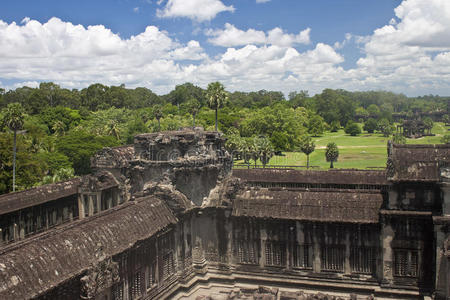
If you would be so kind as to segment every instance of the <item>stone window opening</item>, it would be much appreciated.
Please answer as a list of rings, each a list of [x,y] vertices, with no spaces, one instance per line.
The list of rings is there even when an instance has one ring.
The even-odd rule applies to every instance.
[[[321,271],[338,272],[343,272],[345,267],[345,255],[346,251],[345,236],[345,227],[336,225],[327,224],[323,227],[321,227],[322,231],[321,254]]]
[[[419,275],[418,269],[419,261],[419,250],[403,249],[394,249],[394,276],[403,277],[410,277],[417,278]]]
[[[295,246],[294,244],[293,259],[293,264],[294,268],[307,269],[312,269],[313,265],[313,245],[311,244],[296,244]]]
[[[376,267],[376,257],[377,249],[376,245],[373,245],[373,241],[376,241],[376,232],[374,228],[362,226],[358,226],[357,230],[351,231],[350,261],[350,265],[352,273],[370,274],[374,274]]]
[[[139,299],[142,295],[142,275],[143,275],[140,269],[139,269],[132,275],[129,281],[129,286],[130,284],[129,291],[129,295],[130,299]]]
[[[157,285],[156,276],[156,261],[151,261],[147,267],[147,284],[146,289],[149,290],[153,288]]]
[[[241,239],[237,241],[238,247],[238,253],[239,263],[244,264],[258,264],[258,254],[259,249],[258,245],[258,241],[254,240],[249,240]]]
[[[345,245],[322,245],[321,250],[321,267],[322,271],[340,272],[344,272],[345,256]]]
[[[266,263],[267,266],[277,266],[281,267],[286,266],[286,246],[285,242],[267,240],[265,245]]]

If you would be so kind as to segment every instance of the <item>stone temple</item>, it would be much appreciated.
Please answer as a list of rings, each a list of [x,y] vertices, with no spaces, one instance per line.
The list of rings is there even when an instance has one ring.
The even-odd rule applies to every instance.
[[[450,145],[388,145],[387,169],[382,171],[352,170],[306,171],[274,169],[232,169],[232,156],[224,150],[224,137],[219,133],[197,129],[137,135],[132,146],[103,149],[92,158],[93,173],[76,179],[0,196],[0,299],[129,299],[192,299],[199,300],[246,299],[450,299]]]

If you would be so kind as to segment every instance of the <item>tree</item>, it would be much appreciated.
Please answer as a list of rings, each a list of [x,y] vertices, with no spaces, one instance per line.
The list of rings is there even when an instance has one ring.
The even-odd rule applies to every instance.
[[[441,142],[445,144],[450,144],[450,134],[448,134],[444,135],[441,139]]]
[[[365,123],[363,129],[369,133],[373,133],[377,128],[378,126],[377,121],[373,118],[369,118]]]
[[[160,105],[156,105],[153,110],[153,113],[154,119],[155,117],[158,123],[158,131],[160,131],[160,120],[163,116],[163,114],[162,107]]]
[[[56,136],[60,136],[64,135],[65,131],[65,125],[62,121],[58,120],[53,124],[52,129]]]
[[[375,104],[371,104],[367,109],[367,113],[368,112],[370,117],[375,117],[375,118],[379,116],[380,112],[380,111],[379,107]]]
[[[394,127],[387,119],[383,118],[378,123],[378,130],[382,133],[384,137],[388,137],[392,134],[395,129]]]
[[[200,103],[197,99],[193,98],[191,98],[187,103],[189,113],[192,115],[193,119],[193,128],[195,128],[195,122],[196,116],[200,109]]]
[[[329,162],[330,162],[330,168],[333,168],[333,162],[336,162],[338,158],[339,154],[339,151],[337,145],[333,142],[331,142],[327,144],[327,145],[325,153],[326,161]]]
[[[393,135],[392,141],[396,144],[406,144],[406,140],[405,136],[401,135],[403,134],[397,133]]]
[[[244,162],[249,166],[250,162],[250,160],[252,157],[252,153],[254,149],[253,150],[253,145],[252,141],[248,138],[243,138],[241,142],[238,144],[238,148]]]
[[[361,134],[361,130],[358,124],[351,121],[349,121],[346,126],[345,129],[345,133],[352,135],[350,136],[355,136],[359,134]]]
[[[58,139],[56,147],[57,151],[67,156],[72,163],[76,175],[82,175],[91,173],[90,162],[90,158],[99,150],[105,147],[112,147],[118,145],[117,140],[110,136],[97,136],[91,133],[80,130],[78,131],[70,131],[64,136]]]
[[[114,137],[118,140],[120,139],[120,132],[119,123],[115,120],[111,120],[108,125],[107,125],[105,129],[106,129],[107,134]]]
[[[341,127],[340,122],[337,120],[333,120],[330,125],[330,131],[333,132],[337,132]]]
[[[223,85],[219,82],[213,82],[208,85],[207,90],[208,91],[206,91],[208,104],[210,108],[215,110],[215,131],[218,131],[218,109],[223,106],[228,97]]]
[[[325,128],[325,124],[323,119],[322,117],[318,115],[314,115],[309,119],[308,126],[308,133],[315,137],[319,136],[323,134]]]
[[[434,123],[432,119],[429,117],[427,117],[423,119],[424,125],[425,125],[425,129],[427,130],[429,135],[431,135],[431,131],[433,127]]]
[[[309,167],[309,156],[315,149],[315,144],[310,136],[305,135],[301,137],[300,142],[300,151],[304,153],[307,157],[307,170]]]
[[[14,132],[13,149],[13,192],[15,191],[15,187],[16,165],[16,152],[17,136],[17,132],[23,128],[25,115],[24,110],[21,104],[17,103],[10,103],[7,107],[3,113],[3,125],[7,127]]]
[[[255,149],[258,154],[260,160],[263,165],[263,168],[265,168],[266,164],[269,162],[272,157],[274,153],[274,151],[273,147],[271,143],[266,137],[262,136],[255,138]]]
[[[450,122],[450,116],[447,114],[443,116],[442,120],[445,124],[449,124]]]

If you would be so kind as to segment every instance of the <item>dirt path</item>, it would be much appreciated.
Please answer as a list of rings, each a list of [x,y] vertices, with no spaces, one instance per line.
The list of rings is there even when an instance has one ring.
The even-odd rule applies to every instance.
[[[373,145],[369,146],[363,145],[359,145],[357,146],[338,146],[338,149],[348,149],[365,148],[385,148],[388,146],[384,145]],[[318,146],[320,147],[316,147],[316,149],[326,149],[326,146]]]

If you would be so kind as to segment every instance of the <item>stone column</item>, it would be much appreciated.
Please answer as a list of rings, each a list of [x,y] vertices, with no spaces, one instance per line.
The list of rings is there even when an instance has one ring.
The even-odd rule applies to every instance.
[[[350,234],[349,229],[351,228],[346,227],[345,230],[345,248],[344,267],[344,273],[347,274],[351,274],[350,256],[351,248],[350,250],[351,245],[350,240]],[[353,230],[357,230],[356,228]]]
[[[260,247],[260,252],[261,254],[259,262],[260,267],[263,268],[265,267],[266,259],[266,255],[265,251],[267,238],[267,233],[265,228],[261,226],[260,230],[261,240]]]
[[[321,271],[321,259],[320,242],[318,228],[316,224],[314,224],[313,227],[313,250],[314,254],[313,267],[313,271],[316,273],[320,273]]]
[[[85,210],[84,206],[83,197],[83,193],[82,195],[79,191],[78,196],[78,207],[79,215],[79,219],[83,219],[85,217],[84,210]]]
[[[225,210],[225,231],[227,235],[227,248],[226,261],[229,266],[231,265],[232,259],[231,260],[232,254],[233,232],[233,226],[231,218],[230,219],[231,214],[231,210],[226,209],[228,210]],[[255,255],[257,255],[256,252]]]
[[[445,182],[441,183],[441,188],[443,199],[442,205],[443,205],[442,209],[443,215],[450,215],[450,182]]]
[[[378,272],[381,276],[382,282],[387,283],[392,283],[393,277],[393,251],[391,245],[394,236],[394,232],[390,223],[390,219],[384,217],[382,223],[381,234],[382,258],[381,264],[378,265],[383,269]]]
[[[448,268],[450,267],[448,263],[448,259],[445,255],[445,246],[446,234],[443,232],[445,225],[441,224],[435,224],[434,228],[436,241],[436,263],[435,288],[436,296],[441,296],[443,300],[445,298],[446,290],[448,288],[450,277],[448,273]]]

